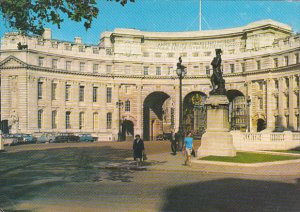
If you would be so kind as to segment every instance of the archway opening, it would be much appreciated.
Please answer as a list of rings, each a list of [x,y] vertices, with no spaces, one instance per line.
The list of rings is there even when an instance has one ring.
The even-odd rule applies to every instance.
[[[241,91],[237,90],[228,90],[226,94],[230,103],[229,104],[229,118],[231,129],[232,130],[237,130],[246,131],[248,123],[248,118],[249,120],[248,114],[249,114],[244,94]]]
[[[124,120],[122,124],[122,140],[126,140],[127,141],[133,140],[134,136],[134,125],[132,121],[128,120]]]
[[[199,140],[204,133],[206,128],[206,111],[205,102],[207,97],[206,94],[199,91],[194,91],[186,95],[183,101],[183,127],[184,133],[188,132],[192,132],[193,136],[197,139],[198,138]]]
[[[257,120],[257,132],[260,132],[266,128],[266,125],[265,120],[260,118],[260,119]]]
[[[164,133],[163,124],[165,113],[163,106],[166,100],[170,98],[171,97],[167,94],[163,92],[153,92],[146,97],[144,101],[143,108],[143,136],[144,140],[153,140],[159,135]]]

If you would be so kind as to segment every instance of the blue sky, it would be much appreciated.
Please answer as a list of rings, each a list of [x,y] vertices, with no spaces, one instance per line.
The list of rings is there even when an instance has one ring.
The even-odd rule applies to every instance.
[[[134,3],[128,3],[124,8],[118,3],[105,0],[99,0],[98,3],[100,11],[98,17],[92,24],[92,28],[86,31],[81,23],[77,23],[65,20],[60,29],[52,25],[47,26],[52,29],[52,37],[56,39],[73,41],[74,37],[79,36],[83,38],[84,43],[98,44],[101,32],[109,30],[110,31],[116,28],[133,28],[148,31],[192,31],[199,30],[199,0],[138,0]],[[217,0],[202,0],[202,30],[213,29],[221,29],[242,26],[254,21],[265,19],[272,19],[276,21],[282,22],[291,26],[295,32],[300,32],[300,1],[290,0],[285,1],[273,0],[264,1],[244,0],[225,0],[221,1]],[[4,32],[11,31],[5,28],[3,22],[0,31],[1,37]]]

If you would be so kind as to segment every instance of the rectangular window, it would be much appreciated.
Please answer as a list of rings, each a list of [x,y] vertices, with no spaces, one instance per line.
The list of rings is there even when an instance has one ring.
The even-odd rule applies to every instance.
[[[288,66],[289,64],[289,57],[288,56],[284,56],[284,62],[285,66]]]
[[[173,70],[173,67],[171,66],[169,67],[168,68],[168,75],[172,74]]]
[[[149,57],[149,52],[143,52],[143,57]]]
[[[99,64],[93,64],[93,73],[97,73],[99,68]]]
[[[85,50],[84,46],[79,46],[79,52],[85,52]]]
[[[149,70],[149,67],[144,67],[144,75],[148,75],[149,71],[148,73]]]
[[[157,52],[156,54],[155,52],[155,57],[161,58],[159,57],[161,57],[161,53]]]
[[[196,74],[199,70],[199,66],[193,66],[193,69]]]
[[[39,80],[38,85],[38,99],[42,99],[43,97],[43,82],[40,82]]]
[[[65,101],[70,101],[71,97],[71,85],[67,84],[65,86]]]
[[[57,127],[57,111],[52,111],[52,129],[56,129]]]
[[[278,58],[274,58],[273,60],[274,66],[274,68],[278,68]]]
[[[295,56],[295,64],[298,64],[299,62],[299,53],[296,53]]]
[[[51,42],[51,47],[54,48],[58,48],[58,46],[57,42]]]
[[[260,81],[259,84],[259,89],[262,90],[263,90],[263,86],[264,82],[262,81]]]
[[[107,129],[111,129],[112,125],[112,113],[107,113]]]
[[[235,68],[234,64],[230,64],[230,68],[232,74],[233,73],[235,72]]]
[[[93,127],[94,131],[96,129],[98,129],[99,121],[98,114],[99,113],[95,112],[93,114]]]
[[[106,68],[106,73],[112,73],[112,66],[111,65],[107,65]]]
[[[126,112],[130,112],[130,101],[128,100],[126,101],[125,102],[125,110]]]
[[[205,68],[206,70],[206,74],[209,75],[210,75],[210,66],[206,66]]]
[[[70,116],[71,112],[69,111],[67,111],[65,116],[66,128],[66,129],[70,129],[71,127],[70,120]]]
[[[80,112],[79,115],[79,129],[83,129],[84,127],[84,112]]]
[[[161,75],[161,67],[156,67],[156,75]]]
[[[245,73],[246,69],[245,63],[241,63],[241,67],[243,73],[244,71]]]
[[[194,52],[193,55],[193,57],[198,57],[199,56],[199,52]]]
[[[285,79],[286,88],[289,88],[289,80],[290,79],[286,78]]]
[[[85,64],[84,62],[80,62],[79,72],[80,70],[80,72],[84,72]]]
[[[183,57],[187,57],[187,53],[185,51],[184,53],[180,53],[180,56]]]
[[[52,100],[56,100],[56,93],[57,87],[57,83],[52,83],[51,88],[51,98]]]
[[[107,87],[106,97],[106,101],[107,103],[111,103],[112,101],[112,88],[111,87]]]
[[[275,87],[277,90],[279,87],[279,81],[277,80],[274,81]]]
[[[70,51],[72,50],[72,48],[70,44],[65,44],[65,50]]]
[[[71,70],[71,61],[66,61],[66,69],[67,71]]]
[[[82,102],[84,101],[84,92],[85,86],[79,86],[79,101]]]
[[[261,62],[260,61],[256,61],[257,66],[257,70],[260,70],[261,68]]]
[[[204,52],[204,56],[210,56],[211,54],[211,52]]]
[[[106,55],[112,55],[113,54],[113,50],[110,48],[106,48]]]
[[[43,57],[39,57],[38,60],[38,66],[43,67],[44,65],[44,58]]]
[[[97,102],[97,99],[98,87],[93,87],[93,102]]]
[[[42,128],[43,116],[43,110],[38,110],[38,129],[41,129]]]
[[[56,59],[52,59],[52,67],[53,69],[57,69],[58,65],[58,60]]]
[[[93,48],[93,54],[99,54],[99,49],[97,48]]]
[[[174,53],[168,53],[168,56],[169,58],[174,57]]]

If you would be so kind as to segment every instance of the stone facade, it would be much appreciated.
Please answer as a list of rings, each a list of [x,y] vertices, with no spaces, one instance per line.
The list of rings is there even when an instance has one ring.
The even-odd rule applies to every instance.
[[[76,37],[73,43],[52,39],[51,30],[47,29],[42,37],[23,36],[17,33],[6,33],[1,42],[0,68],[1,72],[1,120],[7,120],[11,132],[36,133],[55,132],[91,133],[101,140],[117,140],[119,131],[130,139],[133,134],[140,134],[149,139],[163,132],[179,128],[179,81],[175,71],[178,57],[182,55],[183,63],[187,68],[187,74],[183,80],[183,98],[195,91],[206,97],[211,89],[210,80],[211,69],[210,63],[214,55],[214,49],[219,48],[223,50],[223,68],[226,88],[234,97],[238,93],[248,100],[247,108],[248,124],[251,132],[263,129],[272,131],[277,130],[300,130],[299,122],[300,98],[299,86],[300,66],[300,36],[292,33],[292,29],[287,25],[270,20],[263,20],[240,27],[231,29],[187,32],[146,32],[130,29],[116,29],[112,32],[104,32],[98,45],[89,45],[82,43],[81,38]],[[19,42],[28,47],[24,49],[17,48]],[[120,100],[124,103],[118,107],[115,104]]]

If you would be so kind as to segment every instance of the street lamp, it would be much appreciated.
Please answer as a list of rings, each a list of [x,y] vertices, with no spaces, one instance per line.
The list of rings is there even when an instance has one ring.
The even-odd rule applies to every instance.
[[[124,104],[123,101],[119,100],[116,102],[116,106],[119,110],[119,122],[118,137],[118,141],[121,141],[122,139],[122,132],[120,131],[122,131],[121,127],[122,129],[121,120],[121,107],[122,109]]]
[[[247,126],[247,132],[250,132],[250,112],[251,98],[248,96],[246,101],[247,103],[248,118],[247,123],[248,121]]]
[[[182,98],[182,80],[184,77],[186,73],[186,68],[183,64],[182,66],[182,60],[180,56],[179,58],[179,62],[177,63],[177,67],[176,72],[179,78],[179,88],[180,92],[179,111],[179,122],[178,137],[179,143],[178,141],[179,147],[180,151],[181,150],[183,146],[183,128],[182,124],[183,120],[183,115]]]

